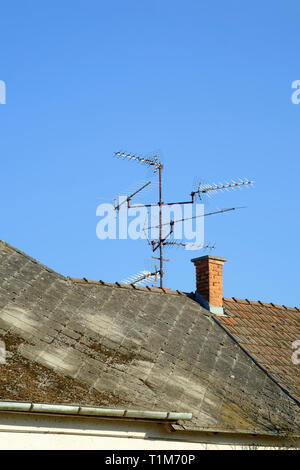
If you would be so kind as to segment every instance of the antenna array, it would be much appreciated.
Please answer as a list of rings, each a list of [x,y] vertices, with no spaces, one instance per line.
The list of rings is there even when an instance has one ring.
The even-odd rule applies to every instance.
[[[249,181],[248,179],[244,179],[243,181],[241,178],[239,182],[232,181],[231,183],[219,184],[220,185],[212,184],[214,185],[203,184],[199,183],[198,188],[198,190],[194,193],[198,194],[199,198],[202,199],[202,194],[214,193],[218,191],[224,191],[222,190],[228,191],[232,189],[237,189],[237,188],[241,189],[242,186],[253,185],[253,181]]]
[[[141,163],[145,164],[149,166],[153,166],[155,167],[154,172],[156,172],[158,168],[159,164],[155,155],[154,158],[155,159],[150,159],[137,156],[133,154],[128,154],[121,152],[115,152],[115,154],[114,155],[121,158],[134,160]]]
[[[162,218],[162,210],[163,206],[194,204],[196,194],[202,200],[203,195],[210,195],[220,191],[225,191],[239,189],[246,186],[250,186],[254,183],[247,179],[239,179],[239,181],[234,181],[211,185],[199,183],[197,190],[190,193],[191,199],[187,201],[165,203],[162,199],[162,174],[163,166],[155,154],[152,159],[122,152],[115,152],[115,156],[121,158],[138,162],[154,168],[154,173],[158,172],[158,183],[159,187],[157,203],[131,206],[131,199],[151,184],[150,180],[131,194],[124,201],[118,205],[115,202],[115,212],[119,211],[121,205],[127,202],[127,208],[148,207],[159,206],[159,224],[155,226],[144,228],[144,231],[154,228],[159,228],[159,236],[157,240],[151,240],[146,236],[148,243],[152,248],[153,253],[159,249],[159,257],[152,256],[153,259],[159,260],[159,269],[155,266],[154,272],[146,271],[142,271],[121,282],[130,285],[144,285],[151,281],[160,281],[160,287],[163,288],[164,272],[163,263],[170,260],[163,258],[163,247],[169,247],[180,246],[197,248],[202,249],[214,249],[216,245],[197,246],[191,243],[186,243],[170,239],[174,231],[174,224],[187,220],[224,213],[243,208],[241,207],[236,207],[221,209],[211,212],[205,213],[201,215],[184,218],[177,220],[172,220],[167,224],[163,223]],[[169,233],[163,236],[163,226],[169,225]]]

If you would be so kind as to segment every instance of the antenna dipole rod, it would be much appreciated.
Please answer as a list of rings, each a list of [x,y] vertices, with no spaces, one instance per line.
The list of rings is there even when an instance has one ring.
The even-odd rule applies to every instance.
[[[223,209],[217,211],[206,213],[199,215],[186,218],[184,218],[173,221],[173,224],[185,221],[186,220],[190,220],[198,218],[206,217],[207,216],[219,214],[224,213],[235,210],[244,208],[246,207],[243,206],[239,207],[235,207],[231,208]],[[146,227],[145,231],[153,228],[159,228],[159,225],[154,226]],[[165,226],[170,224],[170,222],[169,222],[162,224],[162,226]]]
[[[126,202],[127,202],[128,207],[130,207],[129,204],[130,199],[140,192],[145,188],[151,184],[151,181],[149,181],[140,188],[138,189],[133,193],[128,196],[127,199],[123,200],[120,204],[116,205],[115,206],[115,210],[119,210],[122,205]]]

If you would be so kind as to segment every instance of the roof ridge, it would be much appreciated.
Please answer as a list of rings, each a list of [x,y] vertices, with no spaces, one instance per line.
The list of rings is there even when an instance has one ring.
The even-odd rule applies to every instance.
[[[183,292],[179,290],[174,290],[167,288],[160,288],[155,286],[151,287],[147,286],[141,286],[126,284],[122,284],[118,282],[112,283],[101,280],[98,281],[94,280],[89,280],[85,278],[75,278],[68,276],[67,279],[74,283],[85,284],[90,284],[101,285],[107,287],[120,288],[129,289],[133,289],[137,291],[150,292],[167,294],[184,296],[188,296],[194,293],[193,292],[189,293]]]
[[[223,297],[223,301],[229,302],[244,303],[250,304],[259,305],[266,307],[273,308],[271,307],[279,308],[283,308],[289,310],[295,310],[300,311],[300,308],[296,307],[289,307],[285,305],[273,304],[275,303],[270,302],[268,303],[260,301],[261,300],[255,301],[247,299],[241,299],[233,297],[231,298],[227,297]]]
[[[189,293],[183,292],[179,290],[174,290],[167,288],[160,288],[155,286],[151,287],[147,286],[145,287],[141,286],[131,285],[122,284],[118,282],[112,283],[106,282],[102,280],[97,281],[93,280],[89,280],[85,277],[81,278],[75,278],[68,276],[66,277],[50,268],[36,259],[30,256],[24,252],[16,248],[5,241],[0,239],[0,250],[10,249],[24,257],[29,260],[33,263],[39,265],[49,272],[53,273],[65,280],[70,280],[75,283],[92,284],[107,286],[107,287],[130,288],[134,289],[138,291],[161,293],[175,295],[188,296],[194,293],[193,292]]]

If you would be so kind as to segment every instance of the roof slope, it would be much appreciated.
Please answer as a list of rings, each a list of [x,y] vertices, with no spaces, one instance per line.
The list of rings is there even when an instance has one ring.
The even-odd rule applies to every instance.
[[[300,365],[293,362],[292,357],[294,350],[292,346],[293,343],[300,340],[300,310],[297,308],[292,308],[278,305],[233,298],[224,298],[224,308],[228,317],[216,317],[217,320],[239,343],[278,383],[300,402]]]
[[[0,384],[0,400],[38,401],[153,410],[193,412],[193,421],[181,423],[184,429],[220,431],[236,431],[269,434],[288,433],[299,434],[299,406],[263,372],[198,303],[189,295],[151,292],[144,288],[136,289],[106,285],[96,282],[75,282],[56,273],[8,245],[1,242],[0,251],[0,338],[5,342],[7,350],[7,364],[1,365]]]

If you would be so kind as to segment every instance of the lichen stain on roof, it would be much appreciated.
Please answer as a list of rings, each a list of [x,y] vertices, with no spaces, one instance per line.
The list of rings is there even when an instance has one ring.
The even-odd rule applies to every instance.
[[[90,388],[89,386],[64,375],[60,375],[53,370],[45,367],[37,362],[29,361],[18,353],[18,346],[23,343],[20,338],[8,333],[1,337],[4,337],[8,356],[7,364],[1,365],[0,388],[0,394],[1,400],[26,401],[30,399],[35,402],[62,403],[87,402],[95,406],[101,402],[104,406],[108,406],[112,404],[116,405],[120,402],[111,395],[106,395]]]
[[[294,400],[262,371],[253,361],[191,296],[177,292],[124,288],[99,282],[75,282],[56,273],[14,248],[2,243],[0,249],[0,336],[7,348],[7,363],[1,367],[0,384],[0,400],[38,401],[124,408],[163,410],[193,413],[193,420],[182,424],[182,429],[220,431],[299,435],[299,408]]]

